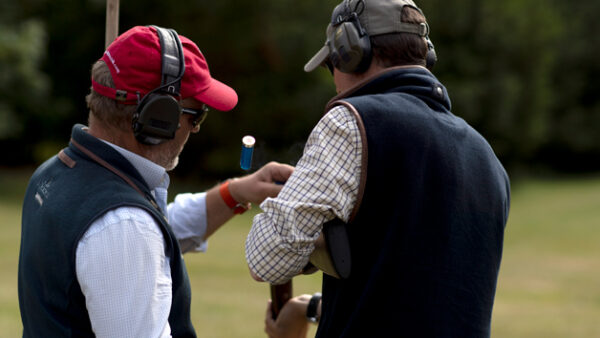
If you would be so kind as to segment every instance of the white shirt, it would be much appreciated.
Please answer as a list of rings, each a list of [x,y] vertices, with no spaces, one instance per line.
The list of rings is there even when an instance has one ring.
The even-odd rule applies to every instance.
[[[165,253],[165,241],[158,224],[147,211],[134,207],[121,207],[109,211],[94,221],[80,240],[76,252],[76,274],[83,293],[86,299],[86,305],[93,330],[97,337],[171,337],[171,331],[168,321],[172,298],[172,285],[169,260]],[[142,157],[110,143],[106,142],[122,154],[138,170],[149,186],[159,206],[163,209],[183,251],[206,251],[207,243],[202,239],[206,230],[206,206],[204,193],[178,195],[173,203],[167,205],[167,189],[170,181],[165,169]]]
[[[323,224],[337,217],[347,223],[357,200],[361,174],[362,144],[360,132],[353,114],[344,106],[337,106],[327,112],[311,132],[301,158],[292,174],[276,198],[267,198],[260,206],[264,213],[255,216],[252,227],[246,241],[246,259],[251,270],[263,280],[276,284],[284,282],[295,276],[305,267],[314,248],[314,243],[321,233]]]

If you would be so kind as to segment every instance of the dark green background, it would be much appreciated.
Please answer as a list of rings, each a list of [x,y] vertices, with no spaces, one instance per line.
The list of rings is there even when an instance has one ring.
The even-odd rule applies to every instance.
[[[448,87],[455,114],[464,118],[487,138],[511,175],[549,173],[580,173],[600,170],[600,86],[597,80],[600,70],[596,51],[600,51],[600,23],[596,17],[600,10],[600,2],[589,0],[570,2],[555,0],[448,0],[416,1],[427,15],[439,60],[433,72]],[[199,134],[192,137],[174,174],[185,179],[219,179],[241,174],[238,163],[242,136],[249,133],[257,138],[254,167],[272,160],[294,163],[299,157],[308,134],[323,112],[324,103],[336,93],[329,72],[322,70],[307,74],[302,71],[303,64],[322,46],[331,11],[338,1],[306,0],[232,0],[160,1],[120,0],[120,33],[134,26],[153,24],[173,28],[197,43],[207,59],[213,76],[235,88],[240,98],[238,106],[229,113],[212,112]],[[0,2],[0,144],[5,154],[0,161],[1,166],[37,165],[66,145],[72,123],[86,123],[87,111],[84,98],[89,90],[90,67],[104,52],[105,0],[22,0]]]

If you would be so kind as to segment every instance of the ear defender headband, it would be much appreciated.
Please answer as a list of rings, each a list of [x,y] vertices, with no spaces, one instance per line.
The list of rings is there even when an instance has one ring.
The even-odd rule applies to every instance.
[[[329,56],[329,60],[334,67],[345,73],[360,73],[366,71],[371,63],[372,57],[372,49],[369,35],[360,22],[359,17],[365,9],[365,5],[364,0],[359,0],[353,9],[350,8],[349,0],[345,0],[333,10],[331,22],[327,29],[327,43],[330,49]],[[437,60],[433,44],[428,36],[429,32],[429,26],[425,23],[417,24],[400,22],[396,26],[388,31],[378,33],[377,35],[388,33],[409,33],[416,34],[424,38],[427,44],[428,50],[426,57],[426,67],[431,70]],[[418,10],[422,15],[423,13],[419,8],[409,5],[405,5]]]
[[[185,61],[181,42],[176,31],[155,26],[150,26],[156,29],[159,38],[161,49],[161,85],[144,96],[138,104],[132,123],[134,134],[137,140],[144,144],[155,145],[174,138],[176,131],[179,127],[180,116],[182,111],[179,102],[181,83],[185,70]]]

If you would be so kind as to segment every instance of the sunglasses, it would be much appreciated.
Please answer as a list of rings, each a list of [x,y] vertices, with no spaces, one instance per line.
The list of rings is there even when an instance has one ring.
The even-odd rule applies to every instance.
[[[209,109],[207,105],[203,104],[201,109],[183,108],[182,106],[182,113],[185,114],[192,115],[193,117],[191,124],[192,123],[193,128],[195,128],[203,123],[207,116],[209,111]]]

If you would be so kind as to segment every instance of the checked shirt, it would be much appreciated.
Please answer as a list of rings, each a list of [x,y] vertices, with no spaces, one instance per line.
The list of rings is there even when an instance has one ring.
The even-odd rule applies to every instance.
[[[251,270],[264,280],[274,284],[283,283],[298,274],[308,262],[316,241],[320,234],[324,223],[337,217],[347,222],[354,207],[358,194],[361,172],[362,147],[359,129],[352,113],[345,106],[337,106],[326,113],[312,131],[305,146],[304,152],[296,167],[294,172],[276,198],[268,198],[260,206],[264,212],[256,216],[246,242],[246,258]]]

